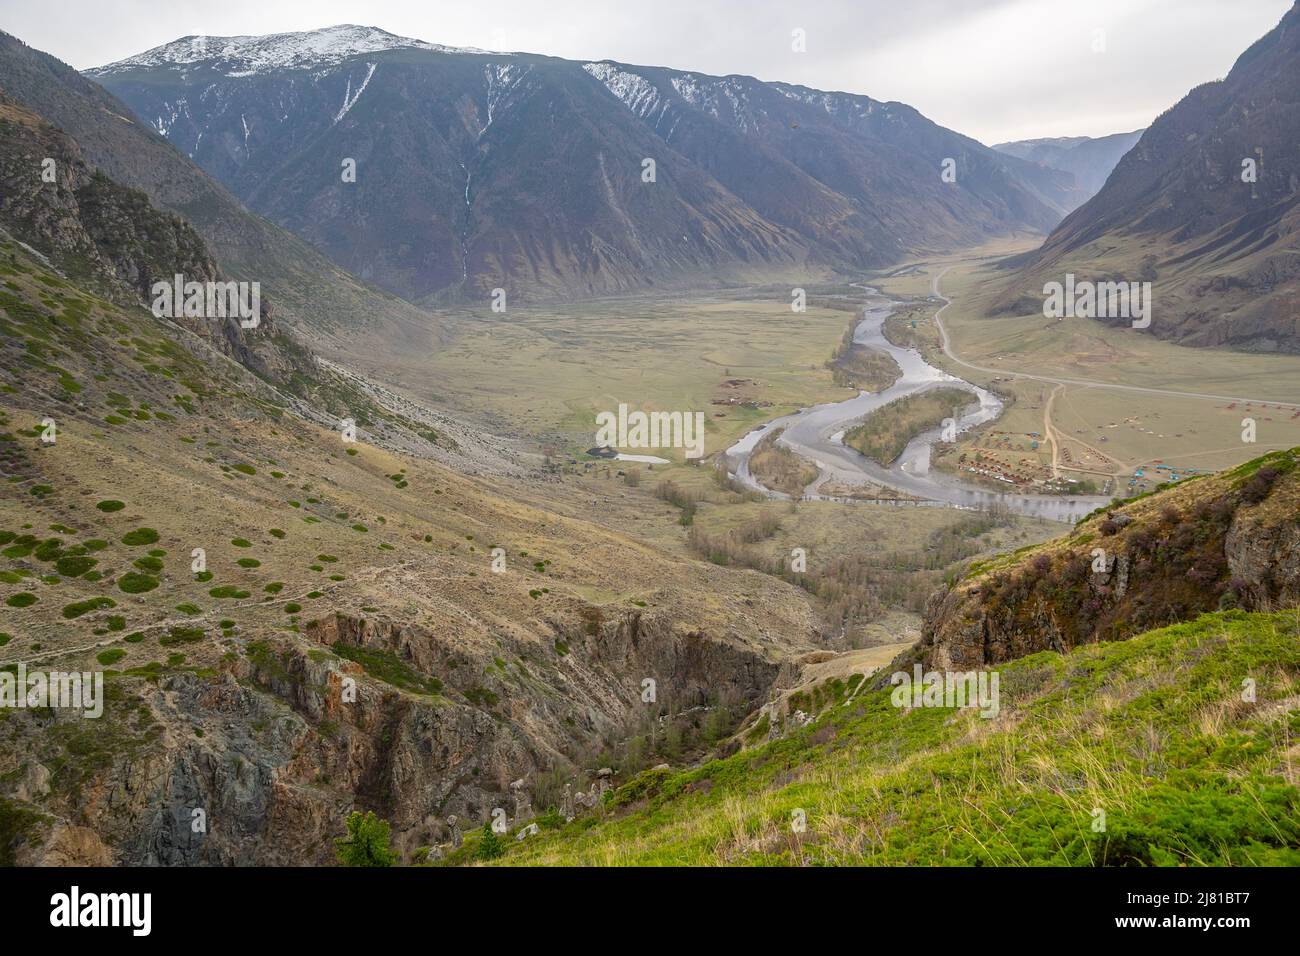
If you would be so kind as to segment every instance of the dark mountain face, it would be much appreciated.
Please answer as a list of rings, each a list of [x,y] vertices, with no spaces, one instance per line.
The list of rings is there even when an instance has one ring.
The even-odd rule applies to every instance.
[[[442,49],[360,26],[258,38],[187,38],[92,73],[140,117],[260,212],[303,237],[352,273],[413,300],[443,293],[477,297],[498,286],[527,296],[604,294],[661,283],[785,276],[884,265],[908,251],[945,247],[994,234],[1051,228],[1069,203],[1070,177],[996,152],[932,123],[908,106],[733,76],[717,77],[660,69]],[[944,159],[955,161],[956,183],[941,180]],[[355,159],[356,182],[344,182],[344,162]]]
[[[176,215],[157,210],[143,192],[122,186],[85,162],[78,144],[36,115],[0,93],[0,228],[34,249],[75,282],[123,306],[150,304],[152,284],[183,274],[187,280],[202,283],[226,281],[205,244],[189,224]],[[244,328],[233,314],[209,320],[177,314],[172,320],[261,376],[270,377],[278,364],[275,346],[277,334],[269,307],[263,302],[254,327]]]
[[[329,262],[315,249],[263,218],[249,212],[233,195],[164,139],[132,116],[130,109],[97,84],[56,59],[0,31],[0,90],[70,136],[88,163],[122,186],[142,190],[157,205],[185,218],[207,242],[224,272],[235,279],[260,282],[275,299],[280,313],[298,325],[318,329],[349,327],[391,320],[427,326],[429,317],[406,303],[367,287]]]
[[[1121,158],[1140,138],[1142,129],[1128,133],[1122,133],[1101,137],[1069,137],[1028,140],[995,144],[993,148],[999,152],[1071,174],[1077,187],[1070,209],[1076,208],[1099,191]]]
[[[1241,55],[1226,79],[1201,85],[1156,120],[1122,158],[1100,192],[1060,224],[1017,278],[1012,295],[1068,268],[1095,276],[1114,271],[1114,251],[1128,249],[1154,283],[1157,315],[1150,332],[1192,345],[1226,345],[1255,350],[1300,351],[1300,206],[1300,6],[1293,6],[1276,28]]]
[[[143,190],[123,186],[87,160],[87,149],[45,119],[0,91],[0,243],[13,250],[16,239],[42,268],[60,273],[52,288],[73,288],[112,302],[135,322],[167,330],[162,334],[208,362],[214,357],[208,348],[232,360],[270,387],[259,394],[271,406],[293,408],[331,424],[340,415],[353,416],[376,434],[409,434],[420,427],[382,409],[348,380],[320,364],[312,351],[278,323],[269,293],[235,303],[227,298],[219,310],[194,302],[194,313],[185,308],[185,295],[158,302],[156,283],[173,286],[176,275],[199,286],[236,286],[193,225],[173,212],[159,208]],[[74,313],[41,318],[69,335],[69,343],[93,363],[115,350],[83,328]],[[8,296],[1,311],[9,318],[29,320],[37,313],[25,310]],[[244,315],[227,306],[257,307]]]

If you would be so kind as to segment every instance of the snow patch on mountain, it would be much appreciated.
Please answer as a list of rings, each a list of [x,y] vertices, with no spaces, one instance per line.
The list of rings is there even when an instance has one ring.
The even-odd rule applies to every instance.
[[[879,103],[863,95],[821,91],[801,86],[795,86],[779,83],[772,83],[773,88],[786,97],[821,109],[831,116],[840,118],[849,117],[865,118],[873,114],[878,107],[892,120],[889,104]]]
[[[367,74],[354,95],[352,94],[351,81],[349,76],[343,104],[332,125],[337,125],[356,103],[368,85],[377,68],[377,63],[367,63],[368,70]]]
[[[161,135],[167,138],[172,127],[181,115],[190,116],[188,104],[185,96],[177,99],[175,103],[164,101],[162,105],[166,111],[166,115],[159,114],[151,123],[152,127]]]
[[[484,66],[484,77],[486,88],[487,119],[477,136],[481,139],[494,122],[499,106],[506,98],[531,71],[531,67],[522,68],[514,64],[489,64]]]
[[[275,70],[316,68],[324,64],[334,64],[355,56],[399,49],[417,49],[450,54],[483,54],[489,52],[480,49],[449,47],[394,35],[374,27],[347,24],[329,27],[314,31],[271,34],[263,36],[188,36],[157,47],[135,56],[87,71],[92,76],[113,74],[141,68],[202,65],[210,67],[230,77],[244,77]]]
[[[614,64],[607,62],[591,62],[583,64],[583,70],[598,80],[630,110],[639,117],[645,118],[663,105],[659,91],[642,76],[621,69]]]
[[[753,81],[739,77],[715,77],[686,73],[674,76],[671,81],[676,92],[691,105],[717,118],[723,118],[723,108],[724,102],[731,121],[743,132],[749,132],[757,125],[750,105],[748,85]]]

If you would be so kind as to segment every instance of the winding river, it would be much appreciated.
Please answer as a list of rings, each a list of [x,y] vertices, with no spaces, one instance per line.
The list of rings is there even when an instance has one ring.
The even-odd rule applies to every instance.
[[[958,388],[971,393],[971,403],[963,409],[956,425],[959,433],[999,418],[1004,404],[992,393],[928,364],[917,349],[895,346],[883,334],[884,321],[899,303],[880,295],[877,290],[862,286],[869,298],[854,332],[854,343],[884,351],[896,361],[903,374],[892,386],[878,393],[863,392],[845,401],[814,406],[774,420],[748,433],[726,452],[733,477],[745,486],[777,499],[790,497],[766,488],[750,473],[749,458],[756,444],[773,429],[785,429],[777,441],[818,466],[822,475],[804,490],[806,499],[873,503],[868,499],[849,499],[822,495],[819,489],[829,482],[841,485],[878,484],[922,499],[915,503],[978,510],[998,504],[1016,513],[1066,522],[1074,521],[1111,500],[1103,496],[1060,496],[1000,492],[968,484],[951,474],[929,468],[931,447],[940,437],[939,427],[916,436],[892,465],[882,466],[842,443],[845,431],[880,407],[905,396],[940,387]]]

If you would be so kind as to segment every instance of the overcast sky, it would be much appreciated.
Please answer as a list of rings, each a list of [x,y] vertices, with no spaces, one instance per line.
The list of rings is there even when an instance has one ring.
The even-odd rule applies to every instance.
[[[78,68],[98,66],[191,34],[240,35],[311,29],[338,23],[361,23],[436,43],[666,66],[717,74],[739,73],[908,103],[937,122],[991,144],[1005,140],[1064,135],[1101,135],[1143,127],[1199,83],[1225,76],[1238,54],[1278,22],[1292,0],[601,0],[107,0],[0,0],[0,28]],[[800,28],[806,35],[806,53],[792,50],[792,32]]]

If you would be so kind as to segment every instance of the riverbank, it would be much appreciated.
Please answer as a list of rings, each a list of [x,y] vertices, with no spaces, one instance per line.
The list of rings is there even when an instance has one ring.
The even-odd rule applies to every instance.
[[[884,336],[884,320],[904,303],[883,295],[870,287],[854,284],[868,297],[853,335],[853,344],[880,350],[895,361],[902,373],[892,385],[876,393],[862,392],[849,400],[804,408],[751,431],[727,450],[728,470],[740,484],[774,498],[791,497],[768,488],[756,479],[748,466],[751,454],[768,429],[783,429],[777,442],[819,467],[821,476],[807,487],[801,497],[823,501],[820,489],[828,483],[838,488],[875,484],[932,504],[975,510],[1003,508],[1015,513],[1066,522],[1073,521],[1110,500],[1100,496],[1072,497],[998,492],[965,483],[955,476],[930,469],[931,446],[942,437],[942,428],[930,429],[910,440],[898,458],[887,466],[874,462],[843,443],[847,430],[896,400],[939,388],[961,389],[970,393],[973,401],[954,423],[957,435],[997,419],[1005,409],[1002,401],[993,393],[931,365],[916,348],[896,345]],[[833,500],[875,501],[837,497]]]

